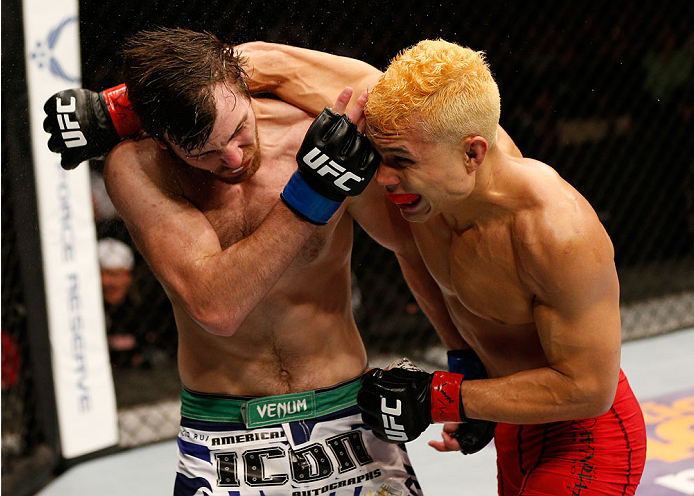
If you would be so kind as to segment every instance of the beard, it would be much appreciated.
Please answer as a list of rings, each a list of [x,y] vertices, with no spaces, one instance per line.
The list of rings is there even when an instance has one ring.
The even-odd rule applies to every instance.
[[[242,159],[242,163],[248,160],[248,156],[252,155],[251,161],[245,171],[239,175],[230,177],[216,174],[214,174],[217,179],[228,184],[237,184],[245,181],[251,178],[258,170],[261,164],[261,157],[258,136],[258,132],[256,127],[255,132],[255,143],[253,147],[248,149],[247,153],[245,153]]]
[[[253,154],[251,161],[245,171],[238,175],[232,176],[231,177],[217,174],[214,174],[215,178],[228,184],[237,184],[248,180],[256,173],[260,166],[261,162],[260,153],[258,149],[254,149],[251,153]],[[244,161],[247,160],[244,156]]]

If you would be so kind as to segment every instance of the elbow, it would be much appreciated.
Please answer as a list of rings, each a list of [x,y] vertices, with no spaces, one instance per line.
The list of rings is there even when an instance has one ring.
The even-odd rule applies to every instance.
[[[241,320],[232,315],[227,312],[194,309],[189,311],[189,314],[194,321],[207,332],[214,335],[224,337],[229,337],[233,336],[240,326]]]
[[[213,256],[206,256],[184,266],[173,265],[168,271],[158,273],[158,277],[162,284],[174,307],[179,313],[177,319],[189,319],[210,334],[225,337],[229,337],[235,334],[252,308],[252,300],[241,297],[240,291],[229,290],[237,286],[227,278],[220,274],[216,260]]]
[[[187,310],[191,318],[207,332],[214,335],[225,337],[229,337],[235,334],[240,326],[243,319],[234,312],[229,309],[228,305],[220,305],[212,303],[208,303],[200,305],[192,306]]]
[[[257,86],[257,90],[268,91],[275,88],[289,77],[285,72],[293,66],[288,55],[283,49],[282,45],[258,41],[241,44],[238,48],[240,55],[246,59],[248,67],[248,82],[251,83],[251,88]]]
[[[225,337],[229,337],[235,334],[244,319],[226,302],[219,301],[219,299],[202,297],[193,294],[193,290],[186,293],[178,293],[178,299],[188,315],[193,321],[207,332],[214,335]]]
[[[613,373],[603,373],[598,380],[598,384],[593,389],[593,393],[594,399],[592,403],[595,411],[595,416],[603,415],[611,409],[614,403],[619,381],[619,369],[617,365],[617,371]]]
[[[593,397],[588,401],[583,404],[583,408],[580,410],[581,414],[576,416],[579,418],[593,418],[598,417],[604,414],[609,410],[612,405],[611,401],[608,402],[601,398],[597,398]]]
[[[589,387],[583,387],[580,396],[582,399],[581,403],[582,405],[580,418],[592,418],[600,416],[609,411],[613,404],[616,392],[616,382],[613,388],[612,384]]]
[[[249,56],[253,54],[257,54],[264,53],[269,51],[274,50],[274,45],[270,43],[262,41],[250,41],[235,46],[235,50],[240,53],[244,56]]]
[[[612,406],[614,402],[616,392],[616,388],[614,389],[610,389],[606,391],[600,391],[598,394],[597,392],[592,406],[594,413],[590,417],[596,417],[604,414],[609,411]]]
[[[264,51],[275,50],[278,45],[274,43],[258,40],[247,42],[236,46],[239,47],[250,48],[262,50]]]
[[[558,415],[555,421],[586,419],[598,417],[609,411],[614,401],[619,375],[615,375],[613,380],[610,375],[603,372],[597,373],[589,373],[585,372],[577,377],[563,374],[561,385],[553,393]]]

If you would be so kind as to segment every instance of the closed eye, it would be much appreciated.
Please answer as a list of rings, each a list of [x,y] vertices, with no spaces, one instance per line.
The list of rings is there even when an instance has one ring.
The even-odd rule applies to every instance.
[[[229,138],[225,144],[225,146],[230,142],[242,132],[246,126],[248,118],[247,114],[238,125],[234,132]],[[196,154],[186,154],[186,158],[196,160],[211,154],[220,151],[214,148],[214,150],[210,150]]]
[[[395,156],[387,160],[386,164],[390,167],[397,169],[403,169],[410,165],[414,164],[413,160],[405,157]]]
[[[197,160],[206,156],[210,155],[210,154],[215,152],[217,150],[212,150],[208,151],[193,155],[191,154],[186,154],[186,158]]]
[[[247,121],[247,115],[237,127],[235,131],[231,136],[227,142],[228,143],[241,133],[245,126]]]

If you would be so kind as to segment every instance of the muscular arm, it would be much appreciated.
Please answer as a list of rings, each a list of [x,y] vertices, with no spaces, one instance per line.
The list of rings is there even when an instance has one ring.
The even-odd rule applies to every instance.
[[[261,226],[252,234],[225,249],[221,247],[218,236],[203,213],[181,195],[172,179],[171,168],[175,166],[165,152],[150,140],[123,142],[111,152],[105,167],[105,180],[110,197],[124,220],[140,251],[174,303],[181,305],[195,322],[211,333],[226,336],[232,335],[248,314],[274,285],[315,227],[297,217],[281,202],[271,211]]]
[[[440,288],[431,276],[419,253],[408,250],[408,251],[396,253],[403,275],[418,304],[433,326],[447,350],[460,350],[470,348],[450,318],[450,314],[445,304]]]
[[[237,49],[248,59],[249,89],[253,92],[265,92],[275,94],[283,100],[315,116],[326,107],[331,105],[344,86],[352,87],[354,91],[353,101],[375,84],[381,76],[381,72],[369,64],[355,59],[287,45],[256,41],[238,45]]]
[[[273,93],[285,101],[315,116],[332,103],[341,90],[346,86],[353,88],[354,92],[353,102],[365,91],[369,91],[381,77],[382,72],[369,64],[356,59],[282,44],[255,41],[238,45],[236,49],[248,60],[248,85],[251,93]],[[521,152],[506,131],[499,125],[497,141],[499,148],[507,154],[517,157],[522,157]]]
[[[355,97],[369,89],[377,82],[382,73],[370,65],[355,59],[284,45],[261,42],[250,42],[237,47],[249,60],[249,88],[253,91],[272,92],[288,102],[310,113],[317,113],[332,102],[337,94],[346,86],[353,87]],[[468,347],[451,321],[438,286],[428,272],[415,245],[409,225],[402,217],[399,212],[385,197],[385,190],[372,182],[364,193],[358,197],[348,200],[348,211],[373,239],[396,254],[404,276],[418,303],[431,322],[448,349],[460,349]],[[499,141],[506,147],[515,146],[506,133],[501,129]],[[353,122],[361,120],[351,108]]]
[[[374,86],[383,73],[367,63],[351,58],[285,45],[262,42],[249,42],[236,47],[249,59],[249,87],[252,92],[269,92],[310,113],[317,114],[334,100],[335,96],[346,86],[353,87],[355,97]],[[453,324],[438,286],[428,272],[414,243],[408,223],[402,217],[395,207],[386,200],[384,190],[373,182],[362,195],[349,201],[348,211],[374,240],[395,252],[406,280],[418,303],[434,326],[447,349],[460,349],[468,347]],[[522,155],[508,134],[499,126],[498,145],[504,152],[518,157]]]
[[[429,273],[422,259],[411,232],[410,226],[392,203],[387,200],[384,188],[372,182],[362,195],[351,200],[347,210],[366,232],[377,242],[395,253],[404,277],[418,304],[430,321],[447,349],[463,349],[468,347],[453,323],[444,302],[440,289]]]
[[[536,296],[533,310],[537,330],[547,361],[547,366],[520,372],[507,377],[478,381],[462,382],[461,394],[466,414],[471,417],[510,423],[540,423],[598,416],[608,410],[614,399],[619,374],[621,336],[619,306],[619,288],[610,241],[596,218],[587,224],[570,227],[580,232],[562,239],[547,233],[537,239],[535,246],[520,249],[522,275]]]

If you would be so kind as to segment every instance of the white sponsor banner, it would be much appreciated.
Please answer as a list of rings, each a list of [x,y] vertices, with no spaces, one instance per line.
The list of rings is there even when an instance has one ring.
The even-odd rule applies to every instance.
[[[64,171],[59,164],[61,158],[47,149],[48,134],[42,128],[44,102],[57,91],[81,86],[80,73],[78,10],[78,0],[23,0],[23,6],[30,121],[38,204],[38,210],[53,371],[62,454],[66,460],[117,444],[118,434],[116,403],[105,332],[105,325],[88,168],[86,163],[71,171]]]

